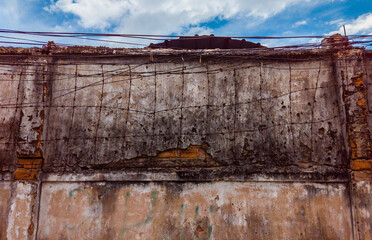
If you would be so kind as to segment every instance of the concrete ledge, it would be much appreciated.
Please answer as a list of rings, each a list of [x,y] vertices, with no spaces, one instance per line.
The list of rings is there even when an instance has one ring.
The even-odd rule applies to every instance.
[[[207,176],[203,174],[203,177],[197,176],[191,177],[183,176],[178,172],[166,173],[168,172],[142,172],[140,173],[132,171],[112,171],[114,172],[98,173],[100,172],[90,173],[66,173],[62,174],[54,173],[43,173],[41,178],[42,182],[99,182],[104,181],[111,182],[121,181],[136,182],[140,181],[145,182],[168,181],[173,182],[206,182],[219,181],[242,182],[320,182],[318,183],[324,182],[347,183],[349,178],[347,174],[343,174],[338,176],[333,175],[327,176],[326,174],[321,176],[317,173],[302,174],[252,174],[248,176],[239,175],[229,176],[228,175],[217,178],[212,176],[214,175]]]

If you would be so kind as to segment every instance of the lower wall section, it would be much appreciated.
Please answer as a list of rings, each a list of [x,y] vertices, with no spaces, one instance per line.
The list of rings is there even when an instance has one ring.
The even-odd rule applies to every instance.
[[[358,239],[368,240],[372,240],[372,186],[371,181],[359,181],[354,184],[354,194],[355,208],[356,230],[358,235]]]
[[[11,189],[11,182],[9,181],[2,181],[4,182],[0,182],[0,239],[5,239],[6,237],[7,228],[8,222],[8,217],[10,209]]]
[[[4,181],[0,183],[0,216],[1,214],[0,223],[0,239],[6,239],[11,240],[15,239],[19,240],[26,239],[34,239],[36,217],[37,203],[36,201],[38,184],[34,183],[30,183],[21,181]]]
[[[353,239],[349,194],[347,185],[339,183],[329,183],[325,184],[311,183],[242,182],[184,183],[125,183],[121,182],[67,183],[49,182],[42,185],[38,230],[37,239],[258,239]]]

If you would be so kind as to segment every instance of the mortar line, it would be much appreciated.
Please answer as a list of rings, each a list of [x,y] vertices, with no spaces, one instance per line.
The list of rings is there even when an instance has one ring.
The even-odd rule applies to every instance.
[[[123,155],[124,157],[125,160],[126,144],[127,135],[128,129],[128,125],[127,127],[129,116],[129,112],[131,99],[131,95],[132,79],[132,73],[130,64],[128,64],[129,76],[129,85],[128,98],[127,109],[127,113],[126,115],[124,127],[125,127],[124,132],[123,141],[124,149],[123,147],[124,153]]]
[[[314,117],[314,113],[316,101],[316,96],[318,85],[319,80],[320,76],[321,68],[321,60],[319,60],[319,68],[316,81],[316,85],[315,87],[312,106],[311,113],[311,117],[310,134],[310,144],[311,148],[310,157],[310,161],[312,161],[313,157],[313,153],[314,151],[313,146],[314,148],[313,141],[313,133]]]
[[[97,158],[97,136],[100,124],[100,121],[102,109],[103,96],[104,90],[105,79],[104,77],[103,64],[101,65],[102,79],[101,95],[100,98],[100,104],[97,123],[95,130],[94,145],[94,154],[93,161],[96,163],[98,163]]]

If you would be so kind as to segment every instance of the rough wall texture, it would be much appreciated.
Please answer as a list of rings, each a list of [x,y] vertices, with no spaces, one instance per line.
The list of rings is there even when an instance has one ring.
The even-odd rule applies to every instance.
[[[163,63],[149,63],[144,59],[131,59],[125,64],[122,59],[108,59],[98,64],[91,61],[84,64],[71,64],[71,60],[59,60],[52,79],[48,99],[47,122],[45,126],[44,157],[46,171],[79,171],[84,168],[107,169],[167,169],[171,171],[201,169],[232,173],[238,171],[245,175],[250,172],[264,171],[277,173],[284,172],[321,172],[326,174],[342,172],[346,165],[344,145],[342,141],[335,82],[332,76],[333,69],[330,61],[307,61],[305,70],[303,62],[236,60],[223,59],[217,62],[212,59],[205,59],[201,64],[198,60],[183,62],[178,58],[172,58]],[[192,148],[204,153],[200,156],[191,154]],[[177,149],[190,152],[187,154],[176,154]],[[69,81],[62,79],[68,77]]]
[[[38,235],[40,239],[76,239],[80,236],[85,236],[89,239],[274,239],[309,239],[352,239],[350,211],[343,211],[350,208],[345,186],[341,184],[331,184],[265,183],[219,182],[194,184],[182,183],[142,184],[101,183],[91,184],[70,183],[44,184],[41,205],[46,206],[40,210],[39,226],[46,226],[40,228]]]
[[[0,239],[5,239],[6,237],[7,226],[9,210],[10,208],[10,203],[9,199],[11,199],[11,184],[12,183],[4,181],[0,183]]]
[[[0,239],[13,239],[239,239],[316,239],[371,239],[371,103],[371,59],[368,51],[357,49],[331,49],[279,51],[269,49],[236,51],[230,50],[138,50],[94,48],[66,48],[52,47],[41,49],[2,49],[0,74],[1,94],[0,121],[1,205]]]

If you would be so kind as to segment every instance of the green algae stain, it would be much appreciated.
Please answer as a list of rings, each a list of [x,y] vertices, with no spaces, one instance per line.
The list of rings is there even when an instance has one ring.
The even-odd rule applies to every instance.
[[[212,234],[213,228],[213,224],[211,224],[208,228],[208,235],[207,240],[210,240]]]
[[[214,207],[211,205],[209,208],[209,213],[213,213],[214,211]]]
[[[67,223],[65,226],[67,230],[72,231],[76,229],[75,227],[70,227]]]
[[[89,194],[86,190],[78,188],[74,189],[69,192],[69,198],[72,198],[75,192],[81,192],[87,194],[89,197]]]
[[[196,220],[198,216],[199,210],[199,206],[197,206],[196,205],[195,210],[194,220]]]

